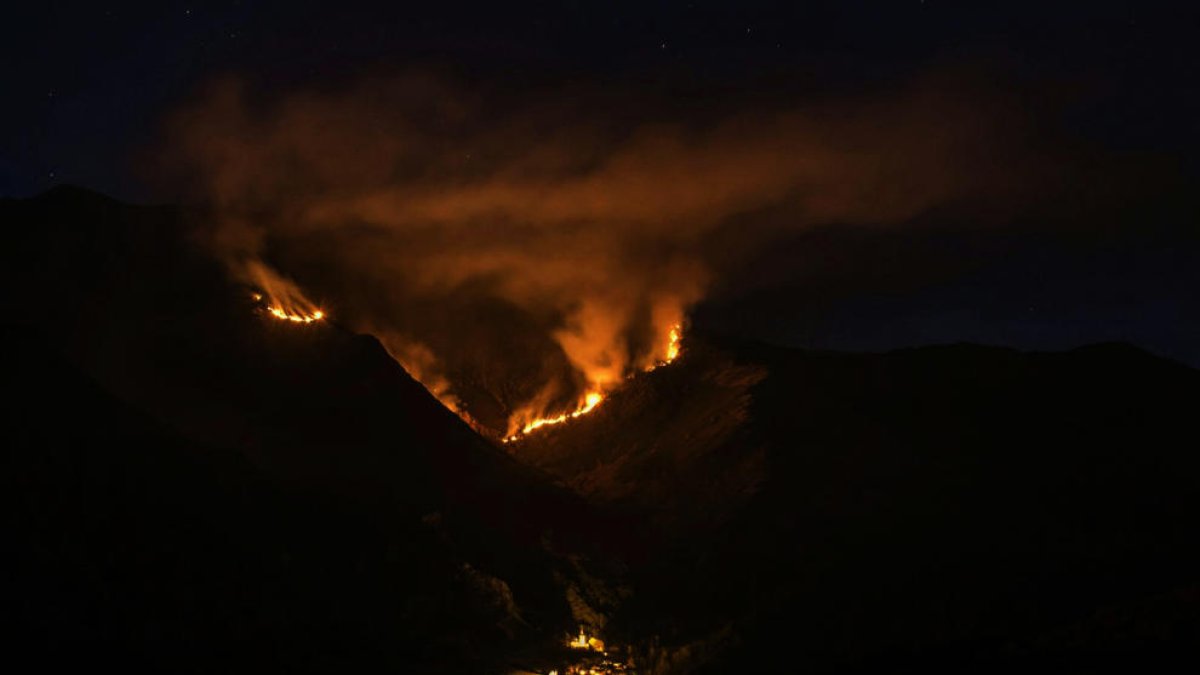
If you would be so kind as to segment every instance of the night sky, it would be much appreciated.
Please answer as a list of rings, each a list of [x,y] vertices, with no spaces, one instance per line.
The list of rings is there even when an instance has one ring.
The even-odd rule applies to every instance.
[[[264,101],[300,88],[335,89],[360,78],[419,68],[471,87],[503,92],[514,100],[535,100],[549,89],[609,92],[620,115],[692,122],[725,107],[753,110],[825,99],[865,100],[932,72],[1002,92],[1027,130],[1021,141],[1065,167],[1027,180],[1052,185],[1026,207],[1000,213],[990,204],[960,204],[929,210],[887,229],[813,227],[774,243],[717,280],[692,316],[699,325],[799,346],[869,350],[960,340],[1034,348],[1064,348],[1095,341],[1124,340],[1200,366],[1200,305],[1193,294],[1200,276],[1196,193],[1200,139],[1198,12],[1188,3],[1102,2],[755,2],[371,3],[350,0],[334,3],[288,2],[23,3],[6,9],[0,39],[6,104],[0,109],[0,196],[26,197],[67,182],[135,201],[186,200],[187,187],[155,180],[169,117],[214,79],[235,75]]]

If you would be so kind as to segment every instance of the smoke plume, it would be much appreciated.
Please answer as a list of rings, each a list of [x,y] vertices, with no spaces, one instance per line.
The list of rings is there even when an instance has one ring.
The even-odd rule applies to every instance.
[[[219,82],[174,117],[169,131],[175,157],[217,215],[216,248],[249,283],[281,287],[298,307],[313,307],[277,270],[285,270],[349,327],[377,335],[399,361],[449,405],[499,433],[510,433],[528,419],[578,406],[588,392],[609,390],[630,374],[664,359],[672,328],[685,323],[688,308],[703,298],[733,240],[748,248],[769,244],[780,232],[829,223],[887,225],[1001,180],[988,169],[999,146],[997,127],[983,100],[931,93],[947,89],[917,86],[866,100],[777,104],[682,112],[655,105],[651,97],[597,97],[539,92],[520,97],[456,87],[426,75],[367,81],[340,91],[302,91],[262,101],[236,81]]]

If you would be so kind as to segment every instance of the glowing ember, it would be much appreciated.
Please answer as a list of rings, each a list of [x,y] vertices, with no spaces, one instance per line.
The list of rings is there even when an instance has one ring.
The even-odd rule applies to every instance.
[[[670,363],[676,359],[680,354],[681,326],[677,324],[671,327],[669,334],[669,339],[666,357],[664,363]]]
[[[248,260],[240,268],[240,276],[255,290],[250,293],[251,300],[258,305],[260,310],[280,320],[306,324],[323,320],[327,315],[307,298],[296,283],[276,272],[260,260]]]
[[[553,417],[536,418],[525,423],[519,431],[503,439],[503,443],[510,443],[518,440],[523,436],[542,427],[561,424],[584,415],[590,412],[603,401],[604,395],[598,391],[594,391],[587,394],[578,408],[573,411],[565,412]],[[675,361],[681,353],[682,327],[679,323],[670,328],[664,359],[652,364],[645,368],[646,373]]]
[[[659,367],[669,364],[678,358],[681,352],[682,328],[680,324],[676,324],[671,327],[669,333],[664,358],[646,368],[646,372],[652,371]]]
[[[325,313],[321,310],[315,310],[310,314],[291,313],[278,306],[272,306],[265,309],[269,314],[279,319],[299,323],[311,323],[325,319]]]
[[[584,401],[580,407],[573,411],[563,413],[555,417],[535,419],[525,424],[519,432],[504,439],[505,444],[511,442],[530,432],[545,426],[560,424],[591,412],[603,399],[603,395],[598,392],[590,392],[585,397]]]

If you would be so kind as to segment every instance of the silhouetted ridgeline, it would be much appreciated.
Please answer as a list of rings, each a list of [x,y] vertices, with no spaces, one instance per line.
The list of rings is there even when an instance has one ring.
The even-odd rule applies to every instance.
[[[1191,655],[1200,626],[1196,573],[1200,555],[1193,527],[1200,510],[1200,435],[1192,413],[1200,399],[1200,373],[1123,344],[1098,345],[1056,355],[960,345],[871,354],[803,352],[725,340],[692,339],[678,363],[640,379],[586,418],[527,441],[517,455],[549,471],[589,498],[654,522],[656,547],[634,573],[635,594],[615,622],[634,636],[658,636],[656,658],[702,672],[770,672],[781,664],[801,664],[819,671],[1050,669],[1128,670]]]
[[[3,491],[11,501],[6,579],[17,601],[5,605],[6,620],[30,652],[49,663],[118,663],[125,670],[220,672],[231,670],[477,672],[499,669],[512,652],[547,643],[575,627],[565,594],[585,565],[566,554],[600,558],[574,529],[582,523],[589,534],[624,531],[600,519],[586,504],[477,436],[398,366],[372,337],[350,335],[335,325],[291,326],[261,315],[188,238],[191,215],[178,209],[130,207],[87,192],[63,188],[36,199],[0,204],[9,245],[4,248],[5,384],[10,435]]]
[[[1189,659],[1200,637],[1200,547],[1197,543],[1200,375],[1127,345],[1100,345],[1052,355],[956,344],[878,354],[810,352],[689,334],[678,362],[630,380],[591,414],[501,448],[477,435],[392,361],[376,340],[326,322],[298,327],[264,318],[188,236],[198,215],[176,208],[130,206],[66,187],[32,200],[0,202],[4,393],[4,628],[12,650],[50,667],[119,665],[125,672],[507,672],[511,663],[548,671],[566,634],[584,622],[637,655],[640,672],[1131,671]]]

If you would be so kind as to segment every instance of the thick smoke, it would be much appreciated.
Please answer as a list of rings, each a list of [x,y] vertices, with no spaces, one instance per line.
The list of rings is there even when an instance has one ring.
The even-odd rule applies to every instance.
[[[915,87],[871,99],[678,113],[633,96],[602,98],[540,92],[521,97],[456,88],[426,76],[369,81],[340,91],[304,91],[262,102],[236,82],[220,82],[174,118],[170,135],[182,167],[217,213],[217,249],[239,269],[283,269],[350,327],[378,335],[395,357],[445,401],[497,432],[509,431],[529,417],[570,408],[588,391],[605,390],[664,357],[668,335],[713,281],[715,259],[727,257],[730,237],[748,249],[766,244],[781,231],[831,223],[880,225],[900,221],[997,180],[987,171],[999,143],[988,105],[964,94],[953,97],[929,93],[946,87]],[[759,225],[754,213],[773,213]]]

